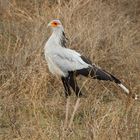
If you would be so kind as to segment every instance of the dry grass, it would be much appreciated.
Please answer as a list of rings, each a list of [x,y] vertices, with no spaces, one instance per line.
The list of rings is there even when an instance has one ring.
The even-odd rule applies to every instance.
[[[28,140],[56,140],[60,139],[75,140],[140,140],[140,102],[128,101],[126,97],[119,88],[108,82],[101,82],[95,81],[89,79],[83,83],[79,80],[80,85],[84,84],[83,92],[88,96],[83,100],[74,120],[73,132],[63,138],[62,131],[65,114],[65,99],[61,82],[59,79],[55,79],[48,71],[47,65],[44,59],[43,50],[43,46],[50,34],[50,30],[47,29],[47,23],[54,18],[59,18],[63,22],[67,36],[70,40],[69,47],[74,49],[87,56],[94,62],[102,67],[118,76],[133,93],[140,94],[140,8],[140,4],[139,0],[58,0],[23,0],[15,0],[5,3],[9,0],[1,0],[0,21],[0,108],[0,140],[19,140],[23,139]],[[72,107],[76,96],[72,96]]]

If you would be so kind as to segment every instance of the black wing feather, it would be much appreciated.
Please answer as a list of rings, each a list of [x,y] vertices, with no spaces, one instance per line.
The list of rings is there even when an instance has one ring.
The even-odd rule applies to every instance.
[[[82,55],[81,54],[81,59],[86,63],[92,65],[92,63],[89,59]]]
[[[65,47],[66,48],[67,43],[68,39],[63,31],[62,34],[60,41],[61,46]]]

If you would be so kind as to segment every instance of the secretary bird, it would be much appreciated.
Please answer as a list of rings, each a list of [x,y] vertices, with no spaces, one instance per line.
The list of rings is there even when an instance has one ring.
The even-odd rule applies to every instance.
[[[114,76],[108,72],[98,67],[85,57],[79,53],[71,49],[67,48],[66,47],[67,39],[64,32],[64,29],[60,20],[56,19],[51,21],[47,26],[52,28],[52,34],[46,43],[44,49],[45,54],[45,58],[48,64],[49,70],[51,73],[57,76],[61,77],[62,82],[65,90],[65,95],[67,99],[66,106],[66,110],[65,121],[64,125],[67,126],[68,120],[68,114],[70,102],[71,89],[69,88],[72,88],[78,98],[77,99],[68,127],[71,127],[74,117],[76,111],[79,105],[81,95],[83,94],[78,86],[76,79],[77,76],[81,75],[95,79],[102,80],[110,81],[115,83],[124,90],[125,93],[129,95],[129,91],[121,82],[121,81]]]

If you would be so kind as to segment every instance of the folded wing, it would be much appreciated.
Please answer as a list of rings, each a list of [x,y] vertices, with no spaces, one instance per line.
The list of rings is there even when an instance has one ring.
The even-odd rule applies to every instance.
[[[91,67],[91,65],[83,61],[80,54],[73,50],[71,50],[66,48],[64,49],[63,47],[63,49],[58,52],[58,51],[52,55],[51,54],[51,58],[53,61],[63,72],[74,71],[86,68]]]

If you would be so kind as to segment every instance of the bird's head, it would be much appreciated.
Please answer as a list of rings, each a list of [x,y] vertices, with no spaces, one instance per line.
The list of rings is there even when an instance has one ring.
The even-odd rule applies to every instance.
[[[63,27],[61,22],[59,21],[61,20],[56,19],[54,20],[52,20],[48,25],[49,28],[50,26],[53,30],[62,29],[63,31]]]

